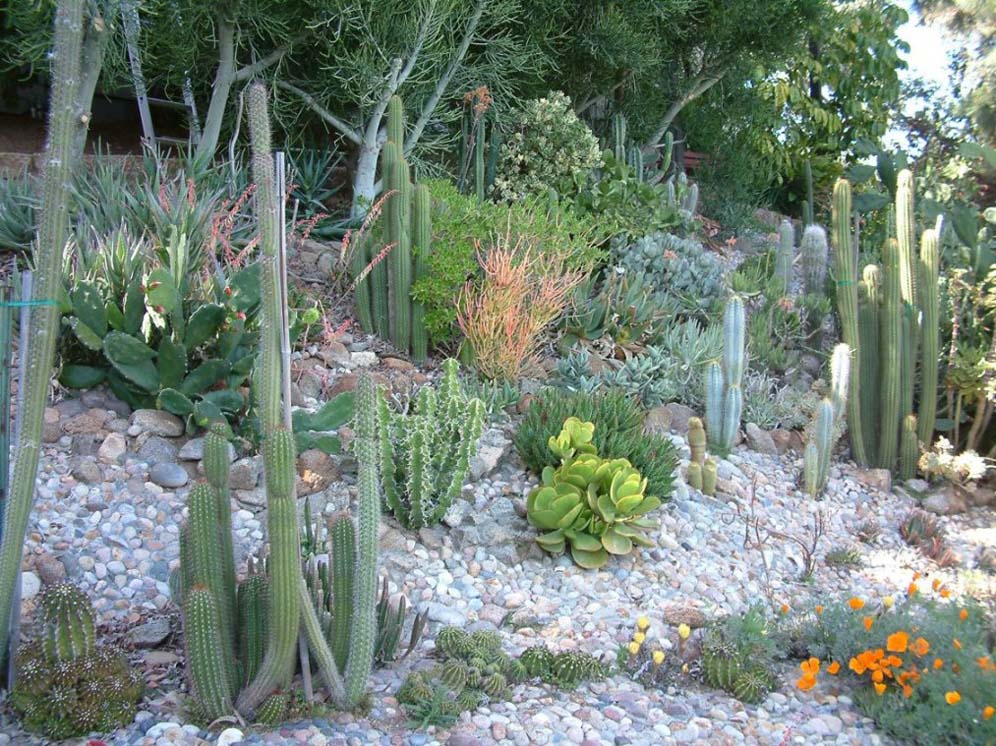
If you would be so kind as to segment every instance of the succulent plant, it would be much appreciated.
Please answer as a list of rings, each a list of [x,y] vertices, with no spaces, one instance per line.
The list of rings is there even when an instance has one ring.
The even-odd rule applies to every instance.
[[[594,425],[569,417],[558,436],[551,438],[550,449],[562,460],[558,469],[550,466],[543,470],[542,483],[527,496],[527,516],[532,524],[546,532],[536,539],[545,551],[557,554],[569,547],[575,562],[585,568],[596,568],[605,564],[610,554],[629,554],[634,545],[653,546],[653,542],[642,533],[657,524],[645,515],[660,506],[661,500],[655,496],[645,494],[646,480],[626,459],[605,459],[598,456],[593,445]]]
[[[45,589],[40,598],[40,619],[42,627],[42,645],[46,657],[53,661],[65,661],[94,654],[96,638],[92,608],[86,595],[76,586],[68,582],[60,582]]]
[[[761,606],[754,606],[742,615],[729,617],[711,626],[702,640],[702,671],[705,679],[710,685],[724,690],[747,703],[756,703],[762,700],[766,694],[775,688],[776,680],[771,671],[772,643],[767,633],[767,623]]]

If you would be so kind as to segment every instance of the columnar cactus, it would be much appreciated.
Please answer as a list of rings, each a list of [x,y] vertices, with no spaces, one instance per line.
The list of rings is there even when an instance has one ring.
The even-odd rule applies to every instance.
[[[745,313],[742,299],[734,295],[728,302],[724,314],[724,347],[721,366],[715,362],[709,363],[706,372],[706,421],[709,448],[720,455],[729,453],[733,446],[739,429],[742,409],[742,392],[741,385],[745,362]]]
[[[238,585],[237,604],[239,651],[239,660],[242,670],[241,682],[244,687],[255,677],[264,656],[268,631],[267,617],[268,609],[268,581],[266,575],[250,571],[249,575]]]
[[[211,424],[203,442],[203,462],[206,479],[211,488],[215,511],[215,520],[221,565],[222,585],[222,595],[217,599],[222,608],[222,618],[225,623],[233,623],[236,618],[236,579],[229,480],[230,469],[229,444],[230,430],[226,422],[220,421]]]
[[[806,294],[820,296],[824,294],[827,273],[828,249],[826,232],[821,226],[813,224],[806,227],[800,245],[804,290]]]
[[[79,588],[68,582],[61,582],[44,590],[40,598],[40,605],[42,633],[42,646],[45,656],[51,661],[65,661],[93,654],[96,646],[96,638],[92,608],[86,596]]]
[[[884,287],[881,323],[880,369],[881,375],[879,430],[879,449],[877,463],[880,468],[893,469],[896,460],[902,396],[901,388],[903,339],[903,311],[901,295],[898,246],[896,240],[888,239],[883,247]]]
[[[688,424],[688,442],[691,453],[691,461],[699,464],[703,464],[705,460],[706,442],[706,433],[702,421],[697,417],[690,417]]]
[[[831,360],[831,373],[830,396],[822,400],[818,406],[813,421],[808,429],[808,441],[804,451],[804,485],[807,493],[816,498],[825,486],[829,470],[830,459],[846,408],[850,378],[851,352],[849,347],[842,343],[834,348]]]
[[[414,266],[414,280],[425,277],[428,272],[428,257],[431,245],[431,201],[428,187],[423,184],[415,185],[412,209],[412,243],[415,255]],[[412,318],[411,329],[411,354],[418,362],[428,357],[428,332],[425,321],[425,305],[413,300],[411,314]]]
[[[703,481],[702,464],[695,461],[691,461],[686,470],[686,480],[688,485],[694,489],[702,491],[703,487]]]
[[[905,480],[912,479],[916,473],[917,463],[919,459],[919,446],[917,432],[917,417],[911,414],[904,417],[900,439],[899,470],[899,478]]]
[[[784,296],[790,293],[792,285],[792,273],[795,249],[794,242],[794,229],[791,221],[786,219],[779,225],[779,242],[775,265],[775,277],[778,283],[779,290]]]
[[[219,609],[214,594],[207,586],[195,585],[187,591],[184,603],[184,634],[187,668],[192,694],[203,719],[210,722],[229,715],[233,712],[231,683],[226,673],[227,665],[225,658]]]
[[[803,204],[803,222],[805,228],[815,223],[815,202],[813,178],[811,162],[808,158],[804,165],[804,178],[806,190],[806,198]]]
[[[702,490],[703,494],[711,496],[715,494],[718,476],[718,465],[714,458],[709,457],[702,467]]]
[[[845,179],[839,179],[834,188],[832,218],[832,239],[837,301],[841,324],[841,335],[844,341],[854,353],[851,362],[851,372],[852,390],[848,399],[847,418],[851,439],[852,455],[858,464],[866,467],[869,463],[866,452],[862,426],[861,389],[867,382],[862,378],[861,365],[863,350],[860,342],[858,320],[858,292],[855,265],[855,252],[852,242],[851,228],[852,194],[850,183]]]
[[[939,345],[939,313],[940,303],[938,293],[939,263],[939,229],[928,229],[922,233],[919,264],[920,274],[919,296],[922,315],[921,342],[922,346],[921,385],[921,396],[918,413],[918,440],[927,444],[932,443],[936,417]]]
[[[354,523],[351,517],[345,513],[340,513],[330,519],[328,537],[332,576],[332,596],[333,612],[331,618],[330,639],[337,666],[344,671],[346,666],[350,647],[350,628],[347,623],[354,600],[354,580],[356,560],[356,543]]]
[[[23,362],[22,389],[18,410],[20,432],[14,453],[8,494],[4,502],[3,534],[0,540],[0,659],[4,658],[10,631],[15,586],[19,579],[25,533],[35,490],[44,414],[60,325],[60,312],[57,301],[62,283],[63,252],[69,232],[69,199],[78,113],[77,100],[80,77],[84,8],[84,0],[59,0],[55,15],[54,49],[51,55],[51,93],[49,123],[42,177],[41,207],[39,212],[37,245],[34,254],[33,305],[29,310],[30,333],[25,335],[27,346],[21,352]]]
[[[612,124],[613,150],[615,159],[620,162],[625,161],[626,155],[627,123],[625,116],[620,113],[613,115]]]
[[[393,142],[389,142],[384,145],[385,184],[389,194],[386,206],[387,214],[387,240],[391,246],[389,262],[390,275],[389,280],[391,299],[391,319],[390,330],[392,343],[397,349],[406,351],[410,348],[411,326],[411,300],[412,268],[410,220],[411,188],[408,165],[403,156],[401,146]]]

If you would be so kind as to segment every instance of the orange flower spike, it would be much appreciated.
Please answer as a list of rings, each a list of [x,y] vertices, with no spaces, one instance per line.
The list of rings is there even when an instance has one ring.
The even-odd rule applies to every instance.
[[[885,692],[886,688],[886,684],[882,683],[875,683],[873,684],[876,694],[880,696]]]
[[[904,630],[900,630],[887,637],[887,651],[892,652],[901,653],[906,652],[908,645],[908,635]]]
[[[942,659],[938,657],[934,659],[933,663],[933,667],[936,671],[943,667],[944,663]]]
[[[961,701],[961,696],[959,692],[955,691],[949,691],[945,693],[945,701],[950,705],[956,704]]]
[[[833,661],[827,668],[827,673],[831,675],[837,675],[841,667],[839,661]]]
[[[983,720],[990,720],[996,712],[996,708],[990,705],[991,706],[986,706],[983,710]]]
[[[968,613],[967,609],[963,608],[962,608],[959,613],[959,618],[961,621],[965,621],[968,617]]]
[[[865,603],[861,598],[853,597],[849,599],[848,603],[851,609],[856,611],[861,609],[864,607]]]
[[[866,631],[871,631],[873,624],[873,617],[869,616],[865,616],[863,620],[863,624]]]

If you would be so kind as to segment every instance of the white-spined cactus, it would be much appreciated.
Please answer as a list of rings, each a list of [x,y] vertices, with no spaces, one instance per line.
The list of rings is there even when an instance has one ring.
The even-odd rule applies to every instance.
[[[743,300],[734,295],[727,303],[724,315],[724,347],[721,362],[710,362],[707,366],[705,379],[706,427],[710,450],[721,455],[728,454],[734,445],[739,429],[743,403],[741,383],[745,365],[745,314]]]

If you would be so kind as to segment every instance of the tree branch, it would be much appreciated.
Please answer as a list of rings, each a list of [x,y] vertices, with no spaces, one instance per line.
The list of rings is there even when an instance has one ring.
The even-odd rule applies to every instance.
[[[427,36],[428,32],[435,10],[436,4],[434,0],[429,11],[426,15],[418,31],[415,44],[407,62],[401,70],[395,82],[394,90],[391,93],[392,96],[397,90],[404,83],[411,73],[418,58]]]
[[[234,73],[233,80],[236,82],[241,82],[252,79],[261,71],[277,63],[291,48],[295,42],[300,40],[301,36],[299,38],[279,47],[266,56],[255,62],[245,66]]]
[[[305,104],[310,109],[324,121],[338,131],[350,141],[357,145],[362,145],[362,138],[360,133],[343,120],[336,116],[319,104],[315,98],[303,90],[285,81],[277,80],[274,84],[279,88],[289,91],[299,97]]]
[[[671,124],[683,108],[689,103],[702,95],[723,78],[727,68],[721,68],[711,73],[701,72],[692,80],[692,84],[688,91],[678,99],[669,107],[656,131],[646,143],[645,147],[649,148],[658,146]]]
[[[420,115],[408,138],[404,150],[406,155],[414,148],[423,132],[456,71],[462,63],[467,52],[488,0],[478,0],[473,13],[468,21],[461,43],[449,65],[438,81],[436,86],[429,98],[424,104]]]

